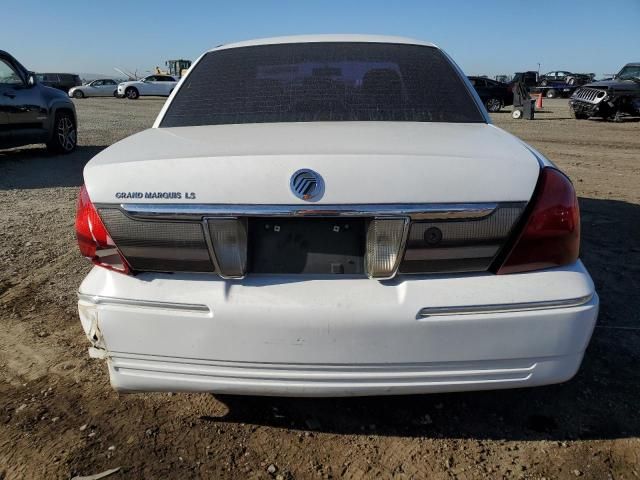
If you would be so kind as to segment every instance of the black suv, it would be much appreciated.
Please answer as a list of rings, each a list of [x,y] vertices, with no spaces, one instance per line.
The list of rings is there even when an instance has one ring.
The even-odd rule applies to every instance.
[[[76,86],[81,86],[82,82],[79,75],[66,73],[36,73],[36,78],[38,83],[64,91],[66,93],[72,88]]]
[[[0,149],[36,143],[45,143],[49,151],[56,153],[69,153],[75,149],[77,141],[77,120],[74,104],[65,93],[38,83],[35,74],[27,70],[14,58],[0,49]]]
[[[511,86],[508,84],[482,77],[470,76],[468,78],[474,87],[477,93],[489,112],[498,112],[503,106],[509,106],[513,104],[513,92]]]
[[[625,115],[640,116],[640,62],[626,64],[612,79],[589,83],[577,89],[571,97],[569,103],[573,114],[576,119],[586,119],[592,117],[600,117],[606,120],[622,121]]]

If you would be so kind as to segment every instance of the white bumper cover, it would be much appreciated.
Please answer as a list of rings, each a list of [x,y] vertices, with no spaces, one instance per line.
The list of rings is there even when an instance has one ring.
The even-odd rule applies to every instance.
[[[524,387],[562,382],[576,374],[597,319],[598,301],[592,281],[580,261],[572,266],[530,273],[499,276],[486,274],[402,277],[384,282],[358,278],[305,278],[293,276],[252,276],[240,281],[224,281],[213,275],[181,274],[146,274],[130,277],[95,267],[80,286],[79,308],[82,324],[93,345],[92,354],[107,358],[113,387],[121,391],[205,391],[223,393],[300,396],[347,396],[418,393]]]

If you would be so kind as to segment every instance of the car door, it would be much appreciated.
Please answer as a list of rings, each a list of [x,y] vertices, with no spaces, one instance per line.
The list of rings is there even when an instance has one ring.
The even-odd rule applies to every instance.
[[[495,94],[497,93],[494,84],[491,80],[485,79],[482,81],[484,82],[484,86],[486,93],[489,98],[500,98]]]
[[[101,91],[102,91],[102,96],[113,96],[113,95],[117,88],[117,85],[115,81],[108,79],[102,80],[103,84]]]
[[[101,96],[101,91],[102,81],[100,80],[94,80],[88,84],[84,87],[83,87],[85,95],[89,97],[100,96]]]
[[[172,77],[166,76],[168,77],[164,77],[163,88],[163,95],[169,96],[171,92],[177,83],[175,79]]]
[[[96,81],[92,83],[95,88],[95,95],[98,96],[104,96],[111,95],[112,92],[107,92],[107,85],[105,85],[105,81],[103,80],[96,80]]]
[[[158,95],[168,96],[172,88],[173,84],[173,79],[168,76],[157,76],[158,84]]]
[[[2,97],[0,97],[0,148],[6,148],[10,146],[10,132],[7,112],[5,110],[4,103],[5,103]]]
[[[65,92],[67,92],[72,88],[76,86],[75,84],[75,80],[74,75],[68,74],[58,74],[59,80],[59,89]]]
[[[491,92],[491,97],[498,99],[502,102],[503,105],[511,105],[513,95],[508,85],[494,80],[487,79],[486,81],[488,90]]]
[[[161,83],[157,77],[158,76],[150,76],[145,79],[144,85],[145,83],[144,94],[149,95],[162,95],[162,88]]]
[[[53,88],[60,89],[61,81],[60,77],[58,74],[52,73],[48,73],[50,74],[45,74],[45,83]]]
[[[42,99],[39,88],[35,86],[28,86],[20,70],[6,59],[0,58],[0,94],[2,109],[5,114],[6,125],[3,129],[9,132],[11,143],[20,144],[42,141],[46,136],[45,122],[47,118],[47,111]]]
[[[481,78],[475,78],[471,80],[471,81],[475,89],[483,103],[489,98],[489,93],[487,87],[486,81]]]
[[[11,136],[8,111],[11,106],[9,102],[10,98],[9,96],[5,96],[5,92],[9,91],[13,82],[16,73],[7,63],[0,59],[0,148],[8,148],[11,144]]]

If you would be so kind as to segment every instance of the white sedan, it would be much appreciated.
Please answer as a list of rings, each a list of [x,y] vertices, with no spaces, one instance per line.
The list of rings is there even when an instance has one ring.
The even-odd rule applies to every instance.
[[[117,89],[117,97],[125,97],[129,99],[136,99],[142,96],[169,96],[178,82],[173,76],[167,75],[150,75],[142,79],[134,81],[129,81],[118,84]]]
[[[78,99],[88,97],[116,96],[117,82],[111,79],[98,79],[84,85],[71,88],[68,93],[69,96]]]
[[[75,224],[80,250],[95,265],[79,288],[79,312],[92,357],[106,359],[113,387],[120,391],[186,391],[285,396],[360,396],[527,387],[568,381],[578,370],[596,322],[599,302],[593,282],[579,258],[580,218],[576,193],[569,178],[539,152],[494,125],[466,77],[447,55],[432,44],[403,38],[353,35],[272,38],[221,46],[205,53],[192,67],[170,102],[166,103],[152,127],[102,150],[86,165]]]

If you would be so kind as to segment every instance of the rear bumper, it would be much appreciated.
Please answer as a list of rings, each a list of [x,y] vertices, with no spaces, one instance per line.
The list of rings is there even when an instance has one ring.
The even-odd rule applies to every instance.
[[[98,268],[93,269],[80,288],[79,310],[83,327],[94,344],[93,355],[107,358],[112,385],[119,391],[207,391],[219,393],[300,396],[346,396],[420,393],[534,386],[565,381],[576,373],[594,327],[598,310],[598,299],[586,269],[579,262],[569,267],[525,274],[405,277],[386,282],[363,279],[301,279],[293,277],[249,277],[240,281],[225,281],[211,275],[174,275],[152,274],[129,277]]]

